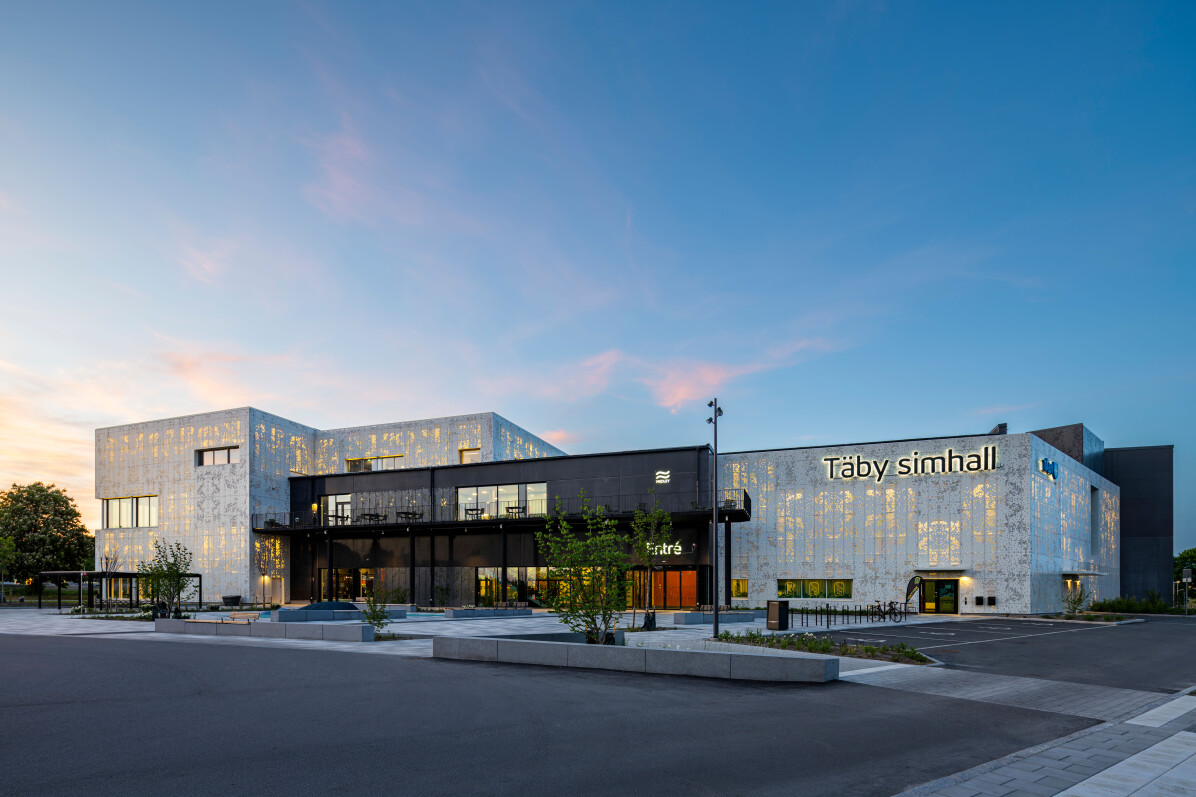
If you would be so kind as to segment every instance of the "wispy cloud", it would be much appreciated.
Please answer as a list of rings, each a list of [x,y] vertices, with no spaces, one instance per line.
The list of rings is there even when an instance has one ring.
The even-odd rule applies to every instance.
[[[581,438],[578,434],[562,429],[542,431],[539,436],[546,441],[558,447],[564,447],[578,442]]]

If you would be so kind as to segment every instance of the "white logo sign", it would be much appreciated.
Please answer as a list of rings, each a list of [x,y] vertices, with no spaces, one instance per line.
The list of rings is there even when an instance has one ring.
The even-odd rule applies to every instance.
[[[662,470],[660,471],[656,471],[655,476],[655,482],[658,484],[666,484],[670,483],[671,472],[667,470]]]
[[[653,554],[660,555],[679,555],[682,553],[680,541],[671,544],[665,543],[650,546],[650,550]]]

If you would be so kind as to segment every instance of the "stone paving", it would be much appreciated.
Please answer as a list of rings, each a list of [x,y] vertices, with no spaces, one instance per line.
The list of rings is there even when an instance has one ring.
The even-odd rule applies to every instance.
[[[1135,723],[1133,716],[1124,721],[1103,723],[1071,735],[907,791],[897,797],[1012,797],[1064,795],[1071,797],[1159,797],[1196,796],[1196,715],[1183,696],[1160,696],[1162,705],[1137,716],[1173,716],[1161,725]]]

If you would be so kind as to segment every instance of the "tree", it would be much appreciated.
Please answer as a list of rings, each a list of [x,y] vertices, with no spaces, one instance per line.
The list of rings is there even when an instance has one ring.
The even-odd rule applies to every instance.
[[[16,548],[14,540],[10,537],[0,537],[0,603],[5,602],[4,585],[7,570],[15,558]]]
[[[549,578],[557,581],[557,589],[548,595],[548,601],[565,625],[574,631],[584,633],[587,643],[606,644],[613,643],[613,636],[620,614],[626,607],[627,574],[629,559],[624,549],[624,540],[617,532],[617,521],[606,517],[602,507],[594,509],[583,491],[579,496],[582,500],[581,512],[585,528],[583,532],[574,532],[566,518],[559,499],[543,530],[535,532],[537,543],[547,566]]]
[[[387,603],[394,600],[396,596],[394,591],[387,590],[379,585],[375,579],[374,586],[365,591],[364,600],[366,608],[362,610],[363,619],[368,624],[374,627],[376,633],[381,633],[391,620]]]
[[[101,592],[100,598],[101,608],[106,609],[111,609],[111,580],[120,569],[122,564],[122,558],[115,543],[109,539],[105,539],[103,552],[97,555],[96,568],[101,574],[100,580]]]
[[[645,599],[645,628],[655,628],[655,615],[648,616],[652,608],[652,575],[655,569],[662,560],[664,548],[673,531],[671,515],[660,507],[659,502],[653,492],[653,507],[647,511],[637,509],[631,522],[632,533],[630,539],[631,548],[635,557],[647,570],[647,585]],[[634,604],[632,625],[635,623]]]
[[[192,567],[192,554],[185,546],[178,542],[168,544],[159,539],[154,539],[155,557],[138,565],[138,574],[142,584],[148,583],[155,600],[165,602],[173,617],[181,617],[181,601],[190,584],[189,574]]]
[[[1192,569],[1194,573],[1194,579],[1196,579],[1196,548],[1190,548],[1175,555],[1174,560],[1174,581],[1181,581],[1183,576],[1183,569],[1188,568]]]
[[[0,536],[12,537],[16,551],[10,565],[12,578],[23,581],[34,578],[42,571],[90,569],[94,555],[94,540],[83,524],[75,503],[65,491],[53,485],[38,482],[27,485],[13,484],[9,490],[0,492]]]

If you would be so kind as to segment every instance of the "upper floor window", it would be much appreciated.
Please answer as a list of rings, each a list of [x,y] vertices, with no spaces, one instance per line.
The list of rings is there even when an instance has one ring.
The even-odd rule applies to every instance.
[[[498,518],[518,519],[533,516],[541,516],[547,514],[547,494],[546,483],[499,485],[457,488],[457,520],[491,519]]]
[[[108,499],[102,501],[102,527],[106,529],[149,527],[156,527],[158,523],[158,496],[129,497]]]
[[[196,466],[205,466],[231,464],[239,462],[239,447],[234,446],[211,449],[196,450]]]
[[[393,456],[346,459],[346,469],[348,473],[399,469],[403,467],[403,456]]]
[[[481,463],[481,449],[479,448],[459,449],[460,463],[462,464]]]

